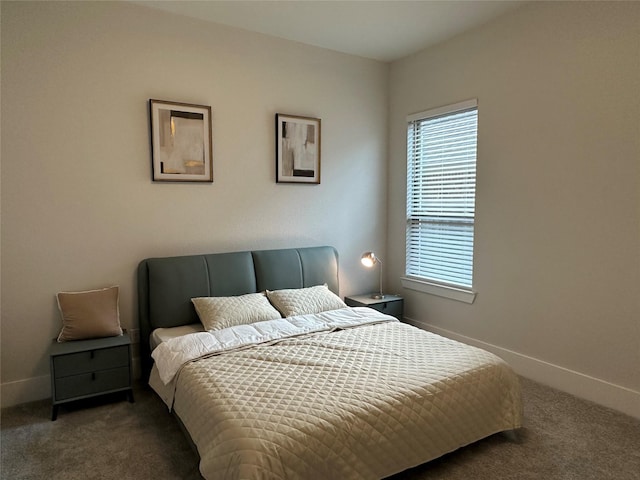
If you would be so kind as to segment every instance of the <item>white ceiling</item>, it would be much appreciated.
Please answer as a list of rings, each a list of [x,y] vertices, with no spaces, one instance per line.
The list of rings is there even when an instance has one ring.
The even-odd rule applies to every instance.
[[[292,0],[223,0],[142,0],[135,3],[180,14],[350,54],[387,62],[409,55],[483,23],[523,4],[524,0],[415,0],[411,1],[403,0]]]

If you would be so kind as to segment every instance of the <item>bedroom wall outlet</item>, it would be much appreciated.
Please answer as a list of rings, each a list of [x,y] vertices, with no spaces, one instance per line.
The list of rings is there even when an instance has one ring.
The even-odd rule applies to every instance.
[[[140,339],[140,333],[139,329],[129,329],[128,332],[132,343],[139,343]]]

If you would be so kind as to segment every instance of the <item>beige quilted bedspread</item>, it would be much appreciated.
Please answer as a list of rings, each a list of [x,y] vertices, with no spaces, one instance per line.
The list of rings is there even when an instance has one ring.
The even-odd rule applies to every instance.
[[[447,339],[398,322],[393,322],[289,339],[273,345],[264,345],[207,358],[186,365],[177,378],[174,408],[189,431],[199,450],[201,472],[206,479],[367,479],[381,478],[420,464],[494,433],[520,427],[522,410],[518,378],[503,361],[488,352]]]

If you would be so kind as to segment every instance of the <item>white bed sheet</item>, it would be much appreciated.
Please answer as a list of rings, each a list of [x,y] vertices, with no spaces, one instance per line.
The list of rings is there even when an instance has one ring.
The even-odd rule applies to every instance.
[[[201,322],[192,324],[176,327],[154,329],[150,336],[149,340],[152,351],[163,342],[189,334],[194,333],[202,332],[205,330]]]

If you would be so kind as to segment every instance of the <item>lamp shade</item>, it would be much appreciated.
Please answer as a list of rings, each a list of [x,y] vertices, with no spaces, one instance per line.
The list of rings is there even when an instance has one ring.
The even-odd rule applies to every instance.
[[[361,262],[364,266],[368,267],[372,267],[378,262],[378,258],[376,256],[374,252],[369,251],[362,254],[361,258]]]

